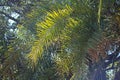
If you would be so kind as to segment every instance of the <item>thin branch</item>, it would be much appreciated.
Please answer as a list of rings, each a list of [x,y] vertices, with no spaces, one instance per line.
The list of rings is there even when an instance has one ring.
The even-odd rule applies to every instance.
[[[98,24],[100,24],[100,20],[102,7],[102,0],[99,0],[99,4],[98,15]]]
[[[0,4],[0,8],[2,6],[10,6],[12,5],[6,4]]]
[[[13,20],[17,23],[20,23],[20,21],[16,19],[13,17],[12,17],[8,14],[4,12],[0,11],[0,14],[2,14],[9,18],[9,19]]]

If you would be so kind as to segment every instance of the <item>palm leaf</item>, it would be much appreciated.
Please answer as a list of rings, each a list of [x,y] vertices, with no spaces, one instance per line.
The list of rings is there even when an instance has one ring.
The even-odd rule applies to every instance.
[[[46,47],[50,45],[53,41],[56,41],[60,39],[60,38],[65,39],[63,38],[68,38],[66,34],[67,34],[71,31],[67,30],[70,29],[79,23],[76,22],[78,21],[73,20],[75,19],[70,18],[70,15],[72,12],[73,11],[71,7],[70,9],[70,6],[67,6],[63,9],[58,9],[57,11],[47,12],[47,16],[46,16],[44,21],[40,22],[39,22],[35,25],[37,25],[37,32],[38,40],[35,41],[34,45],[31,50],[30,54],[28,54],[28,57],[34,62],[32,63],[36,63],[39,58],[37,57],[40,57],[42,55],[44,47],[46,46]]]

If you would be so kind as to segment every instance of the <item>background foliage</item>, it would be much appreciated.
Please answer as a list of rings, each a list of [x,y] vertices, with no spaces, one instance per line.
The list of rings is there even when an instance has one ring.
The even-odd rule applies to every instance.
[[[0,80],[111,80],[111,79],[115,80],[119,80],[120,71],[119,68],[120,62],[119,64],[120,57],[119,55],[120,51],[120,36],[119,38],[120,32],[120,1],[118,0],[60,0],[5,0],[1,0],[0,3],[0,61]],[[112,78],[110,75],[112,72]]]

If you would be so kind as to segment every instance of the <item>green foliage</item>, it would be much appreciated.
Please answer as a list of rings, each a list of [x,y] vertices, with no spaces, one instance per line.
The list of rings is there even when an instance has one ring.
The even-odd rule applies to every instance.
[[[0,21],[0,25],[2,26],[0,34],[0,72],[0,76],[3,76],[3,80],[9,79],[14,80],[87,80],[88,78],[87,74],[88,72],[88,65],[86,65],[86,54],[88,54],[88,49],[91,48],[95,48],[96,46],[103,37],[107,38],[112,36],[116,36],[113,38],[118,38],[119,36],[119,27],[115,28],[113,28],[113,24],[119,23],[120,19],[119,12],[115,12],[114,16],[108,15],[104,15],[106,10],[107,10],[108,4],[113,5],[114,0],[111,2],[108,0],[105,1],[101,0],[45,0],[41,1],[37,0],[30,0],[22,1],[20,0],[20,4],[19,2],[20,7],[18,6],[18,2],[11,2],[12,6],[12,7],[9,8],[9,11],[5,10],[3,10],[7,13],[16,11],[16,9],[19,9],[20,15],[20,23],[17,24],[17,27],[15,31],[11,32],[4,28],[4,26],[6,26],[8,19],[4,16],[6,15],[0,15],[1,20]],[[11,40],[7,41],[5,41],[4,36],[5,34],[9,35],[13,35],[15,38]],[[117,31],[113,29],[118,29]],[[4,2],[9,1],[7,0]],[[120,9],[115,10],[116,11]]]
[[[65,34],[68,33],[69,30],[66,30],[71,28],[78,24],[77,21],[73,20],[75,19],[69,18],[69,17],[72,11],[72,9],[68,6],[65,7],[67,8],[60,10],[58,8],[58,11],[48,12],[46,17],[44,21],[42,22],[40,22],[36,24],[37,26],[37,34],[38,32],[37,37],[38,35],[39,39],[35,41],[34,46],[33,46],[30,54],[27,55],[32,59],[34,63],[36,63],[38,58],[42,53],[43,51],[43,47],[46,46],[46,47],[50,45],[50,43],[54,42],[52,41],[57,41],[59,39],[67,37]]]

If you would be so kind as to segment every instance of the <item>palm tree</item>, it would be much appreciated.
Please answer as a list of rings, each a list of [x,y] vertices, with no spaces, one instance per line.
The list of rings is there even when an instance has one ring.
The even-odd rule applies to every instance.
[[[28,4],[29,4],[25,10],[25,11],[31,9],[31,10],[24,14],[20,20],[22,22],[17,25],[17,31],[15,34],[16,38],[13,40],[11,42],[5,51],[4,54],[5,59],[2,65],[3,66],[0,70],[1,71],[2,79],[6,79],[8,78],[12,80],[16,79],[19,80],[49,80],[53,79],[58,80],[90,80],[88,79],[95,80],[106,80],[106,71],[114,67],[110,67],[111,64],[117,67],[119,56],[118,58],[119,52],[119,46],[115,50],[114,47],[119,45],[119,20],[120,22],[119,16],[119,12],[111,12],[111,9],[107,4],[112,5],[115,1],[109,2],[109,0],[104,1],[102,0],[49,0],[51,1],[46,1],[40,2],[42,1],[32,3],[28,2]],[[119,11],[118,7],[114,6],[113,5],[112,9],[115,9],[115,11]],[[111,50],[114,49],[115,51],[110,55],[105,52],[113,51]],[[117,74],[116,72],[116,78],[119,73],[119,69]],[[114,23],[116,25],[117,23],[117,26],[113,27]],[[13,6],[17,3],[12,3]],[[108,60],[108,62],[104,61]],[[115,53],[116,55],[112,54]],[[110,8],[110,10],[107,9]]]
[[[56,52],[56,63],[59,65],[60,69],[63,69],[62,75],[66,73],[68,76],[70,72],[71,74],[71,69],[72,71],[73,69],[72,74],[74,77],[78,77],[78,75],[75,75],[77,72],[80,66],[84,64],[84,60],[86,55],[87,49],[92,46],[90,45],[96,44],[93,42],[99,41],[95,38],[99,38],[101,34],[100,35],[100,30],[98,26],[98,20],[97,22],[98,17],[97,12],[91,5],[91,3],[89,0],[85,1],[82,1],[78,3],[77,0],[74,0],[72,4],[70,5],[72,6],[71,8],[68,4],[65,8],[56,10],[55,11],[47,12],[47,14],[44,20],[36,23],[37,27],[37,35],[38,39],[35,41],[34,46],[33,46],[31,51],[28,55],[29,58],[32,59],[33,63],[36,64],[39,58],[42,54],[44,52],[44,48],[47,47],[48,47],[56,42],[60,43],[60,51],[58,55]],[[66,57],[63,56],[67,55],[66,56]],[[72,62],[71,60],[72,58]],[[76,4],[77,3],[79,4]]]

